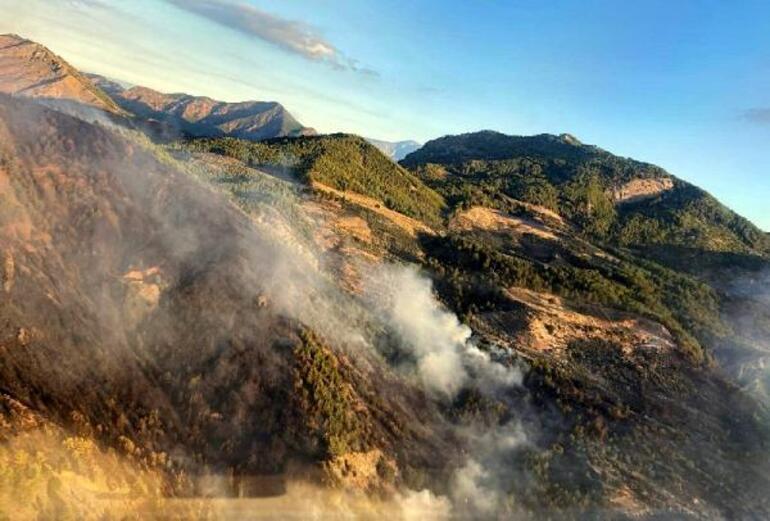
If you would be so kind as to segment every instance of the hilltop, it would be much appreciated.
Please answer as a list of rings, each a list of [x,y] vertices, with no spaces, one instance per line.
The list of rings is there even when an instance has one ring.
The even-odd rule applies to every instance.
[[[418,178],[386,157],[381,151],[361,137],[344,134],[271,140],[259,143],[250,143],[233,139],[192,141],[191,145],[195,150],[216,152],[238,159],[251,166],[286,173],[310,185],[319,184],[344,192],[348,191],[374,198],[388,208],[432,224],[439,223],[444,205],[443,198],[429,188]]]
[[[770,254],[770,241],[765,233],[718,202],[713,196],[654,165],[614,155],[597,147],[581,144],[574,136],[564,135],[511,136],[489,131],[437,138],[406,157],[401,164],[413,170],[455,206],[479,204],[507,210],[506,200],[510,198],[545,207],[570,220],[582,230],[599,239],[625,246],[644,247],[663,245],[698,247],[709,251],[736,252],[765,255]]]
[[[16,35],[6,34],[0,36],[0,92],[8,94],[44,99],[63,100],[75,102],[116,114],[122,112],[116,104],[102,91],[91,83],[89,79],[70,65],[64,60],[41,45]]]

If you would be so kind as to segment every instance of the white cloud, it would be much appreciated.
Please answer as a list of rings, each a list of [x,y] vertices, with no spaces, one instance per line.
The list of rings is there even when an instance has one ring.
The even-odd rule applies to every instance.
[[[360,66],[356,60],[348,57],[330,42],[320,35],[318,30],[304,22],[285,19],[269,13],[247,4],[228,0],[166,0],[179,8],[206,18],[221,25],[269,43],[291,53],[297,54],[307,59],[326,63],[337,69],[353,71],[369,75],[377,75],[374,71]]]

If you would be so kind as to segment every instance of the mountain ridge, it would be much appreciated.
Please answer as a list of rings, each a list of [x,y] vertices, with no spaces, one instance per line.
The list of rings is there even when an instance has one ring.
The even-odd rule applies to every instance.
[[[708,249],[729,251],[732,247],[769,256],[770,244],[766,234],[701,189],[672,175],[656,165],[614,155],[593,145],[584,145],[569,135],[508,136],[493,130],[432,139],[423,147],[405,157],[401,164],[421,174],[431,185],[453,193],[456,199],[468,203],[475,198],[500,201],[501,194],[562,211],[588,231],[627,245],[673,244],[678,245],[697,243]],[[460,195],[465,180],[477,184],[477,195]]]
[[[286,136],[315,135],[315,130],[301,125],[280,103],[274,102],[247,101],[241,102],[223,102],[204,96],[194,96],[183,93],[166,94],[146,87],[138,86],[125,87],[116,82],[94,73],[87,76],[101,88],[125,111],[139,118],[157,121],[169,127],[171,132],[175,131],[197,137],[234,137],[251,140],[258,140]]]
[[[770,514],[770,399],[765,368],[770,361],[767,236],[709,195],[653,165],[614,155],[566,134],[522,137],[487,131],[432,140],[397,164],[362,137],[345,134],[275,137],[261,141],[171,133],[162,141],[124,130],[144,117],[78,118],[40,98],[0,95],[0,434],[0,516],[24,512],[26,518],[146,517],[165,504],[178,518],[198,504],[209,517],[230,506],[236,519],[262,508],[265,495],[292,500],[291,487],[307,482],[334,496],[347,517],[355,501],[385,498],[403,518],[416,511],[420,517],[614,519],[674,517],[752,519]],[[196,103],[139,90],[152,109],[177,106],[178,117],[211,114],[213,100]],[[102,478],[107,458],[122,462],[119,489]],[[289,513],[325,513],[311,497]],[[33,441],[47,439],[44,451]]]
[[[0,92],[28,97],[55,99],[77,102],[115,114],[122,114],[122,110],[103,92],[92,84],[87,78],[64,60],[41,45],[13,34],[0,35]]]

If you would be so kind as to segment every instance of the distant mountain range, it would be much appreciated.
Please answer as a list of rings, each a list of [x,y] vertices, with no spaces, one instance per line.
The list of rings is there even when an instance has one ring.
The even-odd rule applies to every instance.
[[[29,97],[74,102],[104,110],[109,113],[133,117],[141,128],[156,137],[171,139],[184,135],[192,137],[231,137],[250,140],[260,140],[282,137],[315,135],[317,131],[303,125],[280,103],[263,101],[225,102],[202,96],[194,96],[183,93],[164,93],[142,86],[128,86],[120,82],[100,75],[80,72],[43,46],[16,35],[0,35],[0,92]],[[419,143],[409,140],[393,142],[374,139],[367,139],[393,161],[399,161],[420,147]]]
[[[118,105],[128,113],[142,119],[161,123],[171,130],[193,137],[233,137],[242,139],[257,140],[288,136],[311,135],[316,134],[315,130],[302,125],[278,102],[249,101],[233,103],[218,101],[211,98],[180,93],[166,94],[145,87],[137,86],[126,88],[119,83],[98,75],[88,74],[93,84],[102,90]]]
[[[420,143],[412,140],[408,140],[392,142],[368,138],[366,139],[387,156],[397,162],[401,160],[411,153],[420,148]]]

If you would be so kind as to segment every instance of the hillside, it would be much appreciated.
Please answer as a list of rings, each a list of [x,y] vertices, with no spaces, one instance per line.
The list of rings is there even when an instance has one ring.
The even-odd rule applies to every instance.
[[[546,207],[570,220],[592,236],[626,246],[643,247],[654,245],[692,246],[711,251],[735,251],[764,254],[770,253],[770,243],[766,234],[721,204],[712,196],[653,165],[617,156],[593,146],[584,145],[569,135],[510,136],[488,131],[435,139],[403,160],[402,164],[418,174],[453,206],[465,207],[480,204],[507,210],[509,198]]]
[[[525,287],[540,288],[585,301],[596,301],[622,309],[638,312],[662,322],[679,337],[679,341],[719,361],[743,387],[760,390],[758,396],[768,404],[766,364],[770,361],[770,347],[767,343],[767,308],[761,283],[770,271],[770,245],[767,234],[717,201],[713,196],[653,165],[614,155],[597,147],[584,145],[571,135],[512,136],[488,131],[434,139],[401,162],[445,198],[451,212],[460,217],[477,208],[491,208],[550,231],[551,240],[520,234],[517,239],[491,242],[487,230],[480,238],[477,222],[474,233],[461,234],[452,229],[450,250],[467,249],[483,261],[472,263],[466,279],[478,278],[476,270],[482,265],[494,278]],[[442,253],[442,257],[453,267],[462,256]]]
[[[567,135],[518,137],[487,131],[433,140],[397,164],[362,137],[343,134],[270,138],[200,137],[183,129],[217,110],[215,101],[133,90],[151,112],[99,122],[69,117],[65,109],[22,97],[0,96],[0,519],[250,518],[475,519],[762,519],[770,516],[770,349],[769,238],[711,196],[653,165],[617,156]],[[158,128],[182,130],[155,143],[122,127],[151,129],[157,116]],[[99,80],[118,99],[128,89]]]
[[[249,143],[231,139],[194,141],[191,145],[194,150],[221,153],[240,160],[252,166],[290,175],[308,184],[319,183],[341,191],[349,191],[377,199],[388,208],[432,224],[440,222],[444,203],[443,199],[416,177],[387,158],[379,150],[362,138],[350,135],[337,134],[325,136],[273,140],[262,143]]]
[[[104,90],[115,103],[128,113],[143,120],[150,120],[163,125],[166,133],[176,133],[199,137],[212,137],[227,136],[251,140],[258,140],[284,136],[313,135],[315,131],[300,124],[281,104],[274,102],[249,101],[236,103],[229,103],[215,100],[210,98],[179,93],[165,94],[145,87],[137,86],[126,88],[117,83],[94,74],[88,76],[97,86]]]
[[[102,91],[91,83],[90,80],[63,60],[41,45],[15,35],[0,35],[0,93],[43,99],[62,100],[78,103],[114,113],[121,113],[119,107]]]
[[[3,276],[0,386],[3,392],[67,431],[120,450],[121,456],[176,480],[177,494],[191,494],[203,470],[266,478],[280,484],[291,463],[302,468],[338,465],[348,453],[371,452],[371,464],[421,466],[438,446],[446,455],[452,452],[437,430],[419,428],[416,406],[423,421],[436,413],[416,401],[421,394],[387,370],[372,368],[364,355],[349,359],[340,340],[332,348],[298,319],[313,325],[312,315],[281,312],[281,299],[294,283],[302,289],[302,299],[335,302],[342,314],[344,300],[315,277],[313,267],[269,236],[267,222],[259,227],[216,193],[153,157],[151,153],[100,127],[17,100],[0,98],[0,192],[3,202],[0,218]],[[398,474],[362,486],[386,487],[403,478]],[[373,389],[393,389],[392,397],[378,395]],[[324,327],[334,324],[332,315],[326,315]],[[273,288],[278,272],[285,283]],[[181,457],[166,464],[170,453]]]
[[[524,386],[536,405],[532,411],[508,396],[483,394],[482,386],[464,389],[448,413],[461,426],[488,429],[511,414],[525,422],[526,429],[537,431],[537,449],[522,469],[520,456],[509,455],[509,467],[496,462],[503,455],[494,447],[475,456],[484,459],[485,470],[505,482],[506,491],[535,511],[575,508],[584,515],[600,504],[620,515],[646,516],[659,511],[709,518],[715,515],[740,516],[742,507],[727,497],[741,497],[757,509],[766,460],[757,453],[768,443],[766,428],[750,419],[757,403],[720,375],[708,360],[721,357],[721,347],[741,339],[747,332],[732,327],[723,294],[697,273],[667,267],[614,245],[588,242],[579,228],[547,207],[506,198],[506,211],[479,206],[456,207],[448,217],[444,233],[396,238],[357,196],[319,203],[340,219],[359,219],[358,229],[337,229],[348,241],[329,243],[328,247],[352,259],[340,265],[339,281],[360,288],[360,261],[377,264],[368,254],[418,259],[430,274],[441,299],[473,329],[475,341],[503,357],[511,356],[530,365]],[[264,176],[302,177],[308,166],[300,161],[265,160],[264,149],[248,143],[192,141],[185,146],[194,151],[211,151],[236,160],[214,179],[241,206],[254,209],[254,194],[264,194]],[[516,486],[509,480],[523,472],[537,476],[527,485]],[[358,193],[371,197],[367,182],[358,182]],[[757,460],[736,458],[744,446]],[[373,177],[376,170],[352,171],[358,176]],[[737,429],[719,427],[724,421],[741,423]],[[709,476],[729,476],[729,483],[713,481]],[[683,497],[700,497],[697,507]],[[553,407],[560,411],[553,416],[545,412]]]

